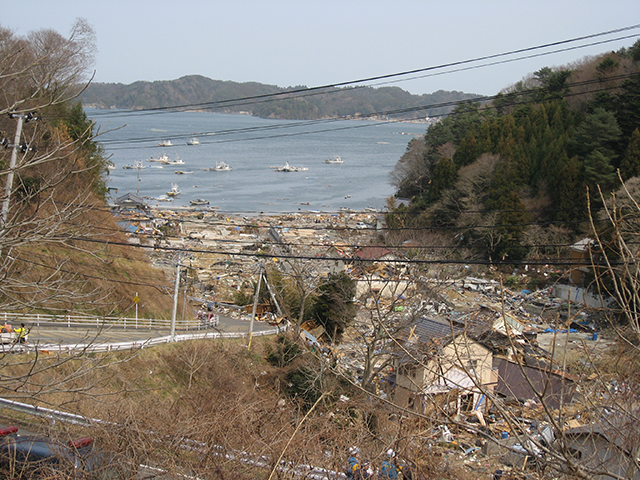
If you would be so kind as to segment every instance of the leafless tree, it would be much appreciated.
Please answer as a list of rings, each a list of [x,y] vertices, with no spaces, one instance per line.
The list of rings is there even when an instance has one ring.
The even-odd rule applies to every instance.
[[[208,344],[210,342],[196,341],[182,343],[177,346],[177,359],[181,368],[181,374],[187,376],[187,390],[191,389],[194,380],[199,372],[210,364],[214,359],[213,351]]]
[[[0,101],[0,115],[12,112],[33,112],[49,106],[66,102],[74,98],[87,80],[87,70],[93,64],[95,51],[95,33],[85,19],[78,19],[73,26],[68,37],[64,37],[55,31],[47,29],[32,32],[25,38],[16,37],[10,29],[0,27],[0,84],[4,96]]]
[[[361,307],[350,329],[353,335],[352,341],[355,345],[357,363],[361,365],[361,371],[355,372],[363,388],[368,391],[375,391],[382,393],[380,379],[394,362],[393,353],[400,338],[406,337],[418,319],[426,313],[433,305],[429,297],[432,293],[428,287],[409,274],[390,274],[388,278],[381,278],[372,271],[362,275],[358,280],[358,299]],[[401,266],[396,268],[404,270]]]
[[[267,276],[274,294],[278,299],[283,312],[291,321],[293,328],[293,334],[296,339],[300,336],[300,329],[305,319],[305,313],[309,307],[309,303],[319,284],[320,280],[312,262],[307,262],[292,258],[279,262],[275,268],[269,270]]]
[[[105,314],[123,310],[120,294],[116,300],[111,291],[122,287],[105,281],[102,276],[113,267],[114,257],[129,257],[133,263],[140,258],[130,254],[125,247],[106,246],[110,239],[124,240],[105,204],[105,161],[96,143],[92,124],[85,116],[79,104],[70,103],[86,82],[95,47],[93,31],[84,20],[78,20],[67,38],[51,30],[41,30],[19,38],[6,28],[0,28],[0,140],[4,146],[0,150],[0,297],[4,311],[63,313],[89,312]],[[137,352],[111,355],[94,354],[84,349],[65,351],[56,347],[46,350],[31,340],[30,345],[5,343],[0,352],[0,397],[56,408],[78,403],[89,397],[106,401],[111,397],[103,388],[113,379],[99,374],[117,363],[130,361]],[[97,331],[82,338],[82,344],[92,345],[102,332]],[[9,316],[8,321],[16,326],[16,320]],[[121,385],[123,391],[132,387]]]
[[[602,195],[604,206],[602,218],[606,223],[606,228],[597,228],[595,222],[592,229],[595,235],[596,248],[592,260],[595,271],[599,273],[595,284],[602,293],[616,300],[618,310],[624,321],[625,329],[621,328],[615,321],[613,324],[620,337],[629,347],[637,350],[640,343],[640,271],[637,266],[640,255],[640,183],[639,177],[633,177],[608,199]]]
[[[415,189],[427,184],[431,175],[430,170],[430,166],[425,159],[425,155],[427,148],[423,139],[411,139],[408,145],[406,151],[397,163],[390,175],[391,179],[393,185],[399,188],[404,187],[408,190]]]
[[[51,30],[40,30],[18,38],[8,29],[0,27],[0,132],[5,148],[0,150],[0,203],[2,207],[0,235],[0,291],[5,309],[35,308],[50,300],[49,309],[70,309],[90,302],[107,308],[109,289],[94,286],[79,274],[75,266],[80,256],[103,262],[110,260],[104,244],[82,241],[119,235],[115,229],[109,233],[103,229],[96,235],[96,224],[108,224],[109,214],[104,208],[104,186],[105,161],[94,141],[93,124],[87,120],[79,106],[74,108],[70,102],[80,92],[95,51],[94,32],[85,20],[80,19],[74,24],[67,38]]]

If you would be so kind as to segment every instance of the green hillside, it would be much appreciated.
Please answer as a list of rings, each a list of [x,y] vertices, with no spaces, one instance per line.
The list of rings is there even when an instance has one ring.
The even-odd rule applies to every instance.
[[[82,93],[81,100],[83,104],[102,108],[143,109],[169,107],[181,107],[191,110],[202,110],[229,113],[244,112],[265,118],[304,119],[369,116],[386,116],[397,119],[412,119],[438,116],[449,113],[453,108],[452,103],[462,100],[478,98],[478,95],[454,91],[438,91],[431,94],[413,95],[397,87],[372,88],[368,87],[331,88],[316,90],[309,90],[303,86],[284,88],[252,82],[242,83],[214,80],[198,75],[192,75],[169,81],[137,82],[128,85],[108,83],[93,83]],[[396,112],[385,115],[384,112]]]
[[[390,202],[395,215],[390,216],[390,223],[397,227],[438,228],[450,242],[460,248],[460,255],[488,259],[533,259],[558,253],[558,248],[592,232],[590,217],[596,217],[613,192],[620,188],[622,183],[640,175],[640,42],[636,42],[632,47],[586,59],[569,67],[544,68],[498,94],[492,102],[484,104],[468,102],[459,105],[450,116],[430,127],[424,138],[413,140],[393,172],[398,197],[411,200],[394,208],[395,201]]]

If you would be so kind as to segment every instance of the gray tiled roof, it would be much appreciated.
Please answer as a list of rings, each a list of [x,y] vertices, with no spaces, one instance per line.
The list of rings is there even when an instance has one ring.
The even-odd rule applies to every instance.
[[[417,321],[414,331],[414,335],[418,336],[417,341],[423,343],[430,343],[435,340],[444,339],[451,337],[453,332],[454,336],[463,331],[463,329],[453,326],[446,322],[424,317]]]

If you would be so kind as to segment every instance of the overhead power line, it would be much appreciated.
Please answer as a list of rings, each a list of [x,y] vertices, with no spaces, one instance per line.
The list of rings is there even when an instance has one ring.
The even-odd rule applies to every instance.
[[[375,259],[365,259],[354,257],[321,257],[314,255],[303,255],[271,253],[245,252],[247,251],[233,252],[221,250],[208,250],[193,248],[132,244],[125,242],[118,242],[104,241],[99,239],[82,237],[73,237],[72,240],[109,245],[124,245],[147,250],[157,250],[180,253],[193,253],[226,255],[236,257],[249,257],[263,259],[284,259],[322,262],[333,261],[342,261],[349,260],[362,263],[380,263]],[[574,259],[543,259],[523,260],[511,259],[507,260],[461,259],[435,258],[437,259],[395,259],[385,260],[384,263],[395,264],[405,264],[428,265],[432,264],[491,265],[497,266],[504,265],[515,265],[546,266],[550,265],[561,266],[580,266],[591,265],[591,261],[582,261]],[[615,262],[610,265],[623,265]]]
[[[334,83],[320,86],[288,90],[286,91],[212,102],[207,102],[141,109],[136,112],[158,112],[178,109],[193,108],[200,108],[214,105],[221,106],[233,102],[287,96],[297,93],[309,92],[365,83],[399,77],[468,64],[523,53],[581,41],[608,35],[620,33],[640,28],[640,23],[630,26],[563,40],[509,51],[501,53],[482,56],[470,59],[446,63],[437,65],[399,72]],[[101,116],[113,116],[114,112],[108,111],[101,114]],[[615,40],[630,38],[637,35],[626,36]]]
[[[215,136],[216,140],[203,140],[202,143],[207,144],[231,143],[306,135],[371,127],[372,125],[365,123],[355,125],[351,124],[344,126],[295,132],[236,138],[219,139],[220,137],[266,131],[283,130],[308,126],[334,123],[349,120],[348,115],[334,118],[291,122],[291,123],[223,130],[214,132],[201,132],[186,134],[172,135],[172,138],[189,138],[195,135],[200,136]],[[470,102],[486,103],[496,99],[501,94],[465,100],[458,100],[383,111],[378,111],[360,115],[360,119],[383,117],[418,112],[431,109],[455,106],[461,103]],[[127,144],[136,143],[157,142],[157,137],[141,137],[143,138],[124,139],[101,141],[103,145],[108,146],[109,150],[115,150],[148,149],[149,145],[131,146]],[[562,94],[564,98],[594,94],[616,89],[620,87],[609,85],[584,92],[573,92]],[[585,87],[602,83],[601,79],[592,79],[583,81],[565,84],[567,88]],[[608,77],[607,81],[620,81],[634,77],[634,73]],[[509,106],[518,106],[537,102],[537,99],[524,99],[511,102]],[[545,92],[545,87],[536,87],[520,94],[530,93]],[[397,123],[397,120],[377,121],[376,125],[388,123]],[[446,116],[446,114],[432,116],[436,118]],[[117,147],[121,144],[126,144],[127,146]]]

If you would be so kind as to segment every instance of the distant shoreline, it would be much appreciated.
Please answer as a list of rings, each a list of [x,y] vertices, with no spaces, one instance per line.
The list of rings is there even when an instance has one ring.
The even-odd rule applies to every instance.
[[[315,211],[303,210],[296,212],[264,212],[249,211],[243,212],[222,210],[216,207],[179,206],[161,205],[148,205],[149,211],[174,212],[177,214],[184,213],[213,213],[225,216],[258,217],[307,216],[342,216],[353,215],[357,216],[364,215],[383,215],[383,211],[327,211]],[[117,208],[117,205],[108,205],[112,208]]]
[[[169,109],[172,107],[159,107],[162,108],[167,108],[167,112],[201,113],[212,114],[235,115],[244,115],[267,120],[271,119],[276,120],[306,121],[309,120],[330,120],[367,121],[385,123],[405,123],[429,125],[438,121],[430,118],[408,119],[389,119],[369,117],[366,118],[358,116],[353,117],[349,116],[345,118],[327,117],[300,119],[295,119],[283,117],[263,117],[257,116],[245,111],[239,112],[216,112],[205,110],[195,109]],[[82,109],[89,108],[105,111],[142,112],[155,109],[132,109],[112,107],[103,107],[92,104],[82,104]]]

